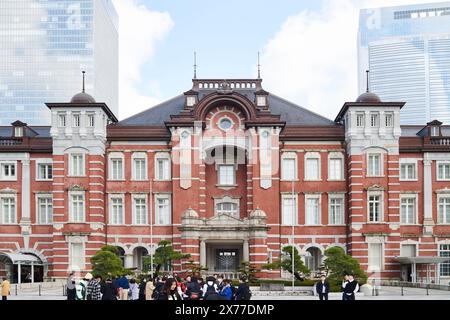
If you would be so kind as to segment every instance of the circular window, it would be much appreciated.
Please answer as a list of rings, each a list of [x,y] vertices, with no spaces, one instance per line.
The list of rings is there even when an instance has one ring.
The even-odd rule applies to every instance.
[[[224,130],[228,130],[233,127],[232,126],[233,124],[231,120],[227,118],[224,118],[220,120],[219,125],[220,129]]]
[[[189,135],[190,134],[186,131],[185,131],[181,134],[182,138],[187,138]]]

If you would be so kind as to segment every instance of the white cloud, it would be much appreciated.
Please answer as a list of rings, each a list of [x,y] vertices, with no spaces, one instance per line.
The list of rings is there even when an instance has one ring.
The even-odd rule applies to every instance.
[[[324,0],[319,11],[310,11],[306,10],[287,18],[275,36],[266,43],[262,53],[263,76],[265,84],[265,88],[324,116],[333,119],[345,101],[354,101],[358,94],[357,89],[357,36],[359,13],[359,9],[430,2],[435,1],[419,0]]]
[[[142,68],[152,57],[157,43],[162,40],[172,28],[174,24],[169,14],[165,12],[161,12],[153,11],[145,6],[138,4],[136,0],[113,0],[119,16],[119,101],[120,119],[126,118],[150,107],[160,102],[156,97],[150,96],[140,92],[138,88],[141,83],[141,72]],[[153,81],[151,87],[159,87]]]

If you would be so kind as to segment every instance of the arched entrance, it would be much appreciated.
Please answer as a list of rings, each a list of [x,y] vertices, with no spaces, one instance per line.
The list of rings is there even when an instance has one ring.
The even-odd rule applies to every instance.
[[[43,282],[44,276],[44,264],[39,257],[30,253],[0,253],[0,269],[3,269],[5,273],[4,275],[9,279],[11,283],[26,283]]]
[[[147,255],[149,254],[147,249],[143,247],[136,247],[133,251],[133,267],[140,271],[142,271],[143,267],[143,260],[145,256],[149,256]]]
[[[125,266],[125,251],[122,247],[116,246],[117,249],[119,254],[119,257],[122,263],[122,266]]]
[[[318,273],[322,262],[322,254],[320,249],[316,247],[310,247],[306,250],[305,255],[305,263],[306,267],[310,270],[312,274]]]

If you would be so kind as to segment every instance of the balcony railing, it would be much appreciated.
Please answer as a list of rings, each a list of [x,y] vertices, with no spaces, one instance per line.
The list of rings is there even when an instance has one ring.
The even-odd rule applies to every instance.
[[[0,137],[0,146],[17,146],[22,144],[23,142],[23,138],[13,137]]]
[[[450,146],[450,137],[431,137],[430,139],[430,143],[431,145],[444,146]]]

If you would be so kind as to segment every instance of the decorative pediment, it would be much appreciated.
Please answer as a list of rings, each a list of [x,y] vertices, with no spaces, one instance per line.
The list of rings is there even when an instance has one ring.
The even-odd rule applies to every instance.
[[[437,190],[435,192],[438,194],[450,194],[450,190],[447,186],[446,188]]]
[[[366,190],[371,191],[383,191],[386,189],[382,186],[377,184],[375,184],[373,185],[369,187],[368,186]]]
[[[17,194],[18,192],[17,190],[9,188],[10,187],[8,187],[4,189],[0,189],[0,194]]]
[[[75,184],[68,188],[69,191],[85,191],[86,189],[82,186]]]

